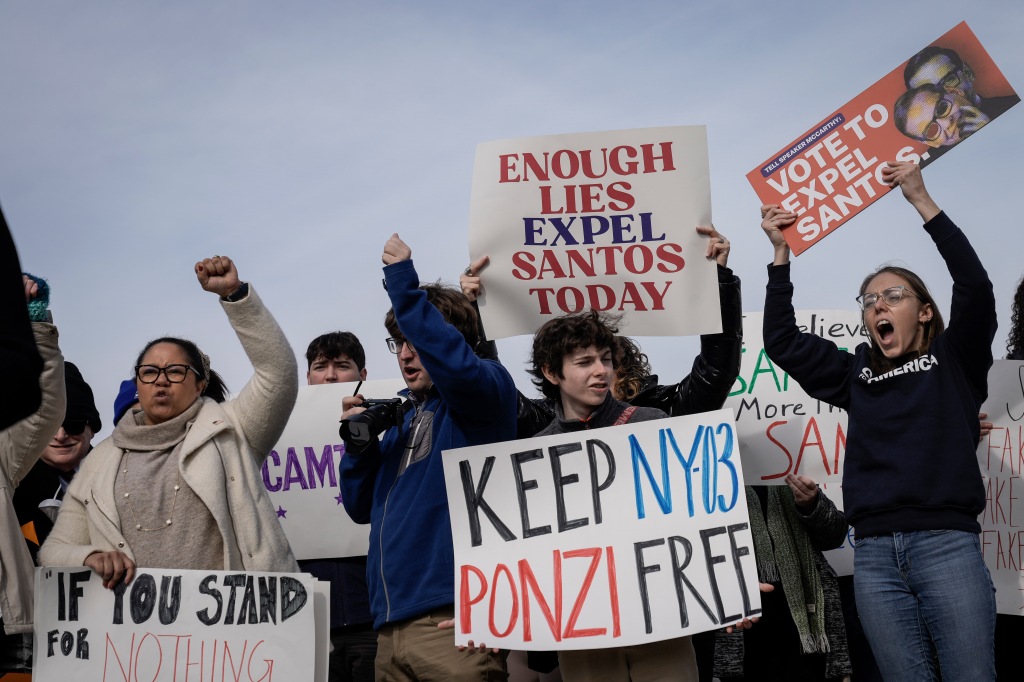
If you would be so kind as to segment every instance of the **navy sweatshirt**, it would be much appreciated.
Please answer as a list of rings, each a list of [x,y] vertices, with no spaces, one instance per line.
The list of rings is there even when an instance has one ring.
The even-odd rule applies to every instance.
[[[982,264],[962,231],[942,212],[923,226],[934,240],[954,282],[948,329],[936,337],[924,356],[911,353],[895,362],[895,369],[873,377],[868,360],[868,343],[860,344],[853,355],[841,350],[832,342],[798,330],[793,307],[789,265],[770,266],[764,315],[764,346],[769,357],[796,380],[810,396],[847,410],[849,418],[843,486],[845,515],[858,536],[872,536],[894,532],[949,529],[981,532],[977,517],[985,507],[985,494],[976,452],[979,435],[979,410],[987,395],[987,375],[993,360],[991,347],[997,327],[993,287]]]
[[[433,384],[424,399],[405,412],[402,427],[387,429],[379,446],[375,443],[361,454],[345,454],[340,464],[340,481],[345,509],[356,523],[371,523],[367,576],[374,628],[422,615],[454,602],[454,557],[449,511],[441,458],[442,450],[509,440],[515,438],[517,393],[511,375],[497,362],[478,358],[460,332],[426,299],[411,259],[383,267],[387,289],[401,333],[412,343]]]

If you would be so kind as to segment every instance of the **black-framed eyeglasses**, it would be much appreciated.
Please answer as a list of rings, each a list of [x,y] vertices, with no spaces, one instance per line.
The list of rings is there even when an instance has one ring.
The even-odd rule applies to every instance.
[[[200,377],[199,373],[190,366],[183,364],[173,364],[163,367],[158,367],[154,365],[140,365],[135,368],[137,380],[145,384],[153,384],[158,380],[161,373],[165,375],[167,379],[170,383],[181,383],[185,381],[189,371],[195,373],[198,381]]]
[[[416,351],[411,342],[403,338],[387,337],[386,342],[389,350],[392,354],[396,354],[400,353],[402,346],[406,345],[409,349],[411,353],[416,354]]]
[[[88,424],[88,419],[67,419],[62,423],[62,427],[66,434],[70,436],[77,436],[82,434]]]
[[[953,102],[945,96],[944,96],[936,103],[932,120],[924,132],[924,140],[929,141],[933,141],[939,138],[942,132],[942,126],[937,122],[949,117],[953,109]]]
[[[879,293],[866,293],[859,296],[856,299],[862,310],[866,310],[874,306],[880,298],[890,307],[895,307],[902,301],[904,297],[916,297],[914,294],[909,292],[904,285],[900,285],[888,288]]]

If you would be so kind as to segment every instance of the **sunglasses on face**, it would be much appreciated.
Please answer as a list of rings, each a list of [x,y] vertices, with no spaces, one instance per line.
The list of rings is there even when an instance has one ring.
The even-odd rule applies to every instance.
[[[62,427],[66,434],[70,436],[80,436],[88,425],[88,420],[82,419],[73,419],[71,420],[66,420],[62,423]]]

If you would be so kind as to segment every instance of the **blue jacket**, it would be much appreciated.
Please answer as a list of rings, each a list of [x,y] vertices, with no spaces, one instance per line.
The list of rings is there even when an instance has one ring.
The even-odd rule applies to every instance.
[[[985,507],[985,492],[975,450],[979,439],[979,408],[987,396],[987,375],[993,360],[991,346],[997,327],[994,293],[989,277],[963,232],[942,212],[924,225],[947,265],[954,283],[949,324],[920,359],[914,352],[896,361],[894,370],[875,376],[869,367],[868,344],[860,344],[853,355],[841,350],[832,342],[797,329],[792,303],[793,286],[789,280],[789,266],[770,266],[764,317],[764,342],[768,356],[795,379],[810,396],[848,410],[848,429],[843,491],[846,518],[858,536],[881,535],[899,531],[950,530],[981,532],[977,517]]]
[[[406,409],[402,428],[389,428],[379,446],[375,444],[359,455],[347,454],[340,463],[340,480],[345,509],[356,523],[371,523],[367,576],[374,627],[411,618],[454,603],[454,558],[448,505],[441,458],[442,450],[509,440],[515,437],[517,394],[511,375],[497,362],[478,358],[460,333],[427,300],[411,260],[384,266],[385,282],[399,329],[415,348],[421,363],[434,384],[421,403],[412,400],[413,409]]]

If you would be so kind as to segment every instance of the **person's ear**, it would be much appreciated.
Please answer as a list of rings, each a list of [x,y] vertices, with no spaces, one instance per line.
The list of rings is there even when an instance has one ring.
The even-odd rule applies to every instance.
[[[919,311],[919,322],[922,324],[926,324],[932,320],[934,313],[933,309],[930,303],[924,303],[921,307]]]
[[[542,373],[546,380],[556,386],[558,386],[562,378],[558,373],[553,372],[549,366],[543,366],[542,369]]]
[[[362,370],[360,370],[359,376],[361,381],[365,381],[367,376],[367,371],[364,367]]]

